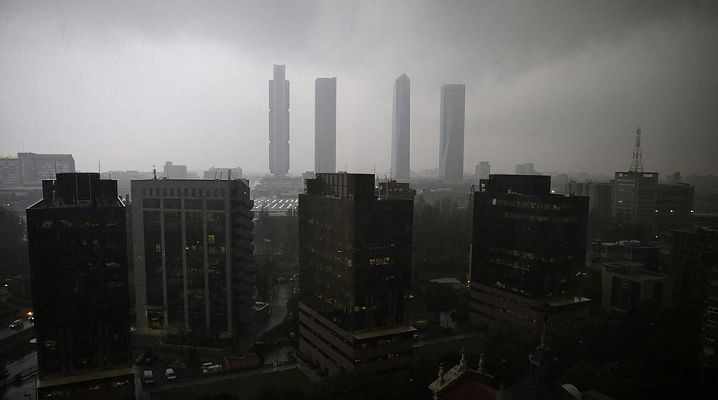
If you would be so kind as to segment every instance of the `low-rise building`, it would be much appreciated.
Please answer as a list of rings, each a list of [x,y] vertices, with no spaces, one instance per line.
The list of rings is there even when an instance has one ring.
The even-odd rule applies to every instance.
[[[643,269],[640,263],[621,262],[623,263],[605,263],[602,267],[602,308],[605,312],[626,313],[636,309],[642,302],[653,301],[663,306],[670,306],[672,303],[673,281],[672,277]]]

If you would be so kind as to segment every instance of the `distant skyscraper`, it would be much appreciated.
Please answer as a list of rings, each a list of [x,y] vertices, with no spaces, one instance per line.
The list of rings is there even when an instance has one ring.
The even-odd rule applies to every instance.
[[[332,78],[317,78],[315,82],[315,173],[332,173],[336,171],[336,77]]]
[[[391,165],[392,177],[402,180],[406,180],[410,178],[410,81],[406,74],[403,74],[395,80],[393,100],[392,142]]]
[[[289,113],[290,95],[289,82],[285,78],[285,65],[273,65],[273,80],[269,80],[269,167],[272,174],[278,176],[283,176],[287,174],[289,169]]]
[[[130,348],[130,314],[125,204],[117,197],[117,185],[115,180],[101,180],[98,173],[58,173],[55,180],[43,180],[43,199],[27,209],[28,244],[32,282],[33,306],[37,336],[38,379],[37,384],[38,398],[55,397],[58,392],[63,398],[102,399],[134,399],[134,377],[131,369]]]
[[[485,161],[481,161],[480,163],[476,165],[475,176],[475,180],[478,181],[482,179],[489,179],[490,171],[490,163]]]
[[[463,178],[464,134],[465,108],[465,84],[448,84],[441,87],[440,140],[439,169],[441,178],[459,179]]]

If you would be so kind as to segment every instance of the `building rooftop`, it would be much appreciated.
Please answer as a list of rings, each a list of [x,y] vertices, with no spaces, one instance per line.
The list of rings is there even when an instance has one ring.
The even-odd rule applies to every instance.
[[[618,262],[616,263],[604,263],[603,266],[607,271],[613,273],[615,276],[634,281],[664,280],[671,277],[667,275],[654,272],[643,269],[643,263],[627,262]]]
[[[386,328],[382,329],[372,329],[364,331],[358,331],[352,332],[352,335],[355,340],[360,340],[369,339],[377,337],[387,336],[416,331],[417,329],[412,326],[406,325],[407,326],[402,326]]]

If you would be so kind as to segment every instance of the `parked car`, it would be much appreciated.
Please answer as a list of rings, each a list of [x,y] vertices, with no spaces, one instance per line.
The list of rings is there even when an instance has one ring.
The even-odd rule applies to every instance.
[[[171,382],[177,379],[174,371],[173,368],[167,368],[165,371],[165,378],[167,382]]]
[[[9,325],[9,329],[22,329],[24,326],[24,322],[20,319],[18,319],[14,321]]]
[[[151,370],[145,370],[143,374],[143,383],[146,384],[150,384],[154,383],[154,378],[153,371]]]
[[[202,364],[202,373],[206,374],[219,372],[222,370],[222,366],[218,364],[210,362],[206,362]]]

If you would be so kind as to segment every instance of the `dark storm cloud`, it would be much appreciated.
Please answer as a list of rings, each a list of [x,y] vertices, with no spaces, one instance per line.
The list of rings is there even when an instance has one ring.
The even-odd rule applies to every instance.
[[[22,150],[73,152],[80,167],[91,170],[99,158],[107,168],[146,168],[166,160],[188,163],[194,170],[215,165],[240,165],[249,171],[267,170],[267,85],[273,63],[286,63],[292,92],[291,172],[298,173],[313,166],[313,84],[316,76],[338,77],[338,167],[383,173],[389,168],[391,93],[394,78],[405,71],[412,80],[412,170],[437,167],[439,88],[442,83],[467,83],[466,171],[480,160],[488,160],[500,170],[509,171],[517,162],[534,161],[540,170],[608,172],[628,166],[634,127],[644,127],[646,167],[663,171],[717,172],[713,149],[718,148],[718,123],[715,117],[718,61],[716,8],[711,2],[637,1],[579,2],[575,1],[517,2],[437,1],[378,2],[296,1],[37,2],[0,0],[0,153]]]

